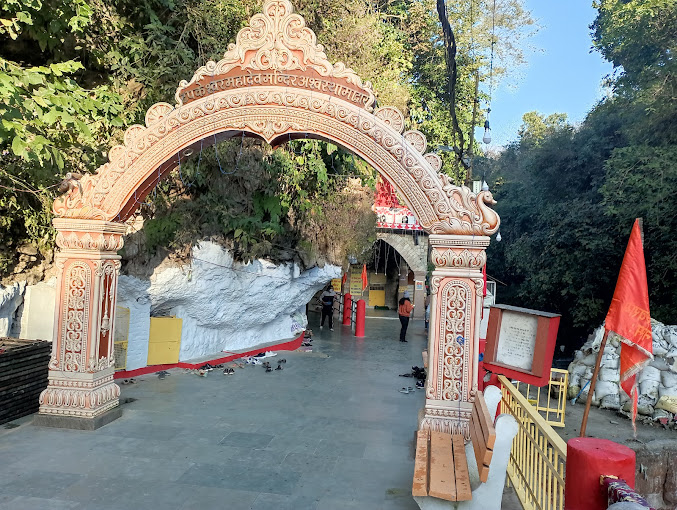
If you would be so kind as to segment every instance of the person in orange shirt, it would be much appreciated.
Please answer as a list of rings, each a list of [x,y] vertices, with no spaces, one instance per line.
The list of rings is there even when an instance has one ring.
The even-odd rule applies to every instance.
[[[400,342],[407,342],[406,338],[406,332],[407,330],[411,312],[413,311],[415,305],[412,305],[407,291],[405,291],[403,297],[400,299],[398,308],[399,318],[401,325],[400,338]]]

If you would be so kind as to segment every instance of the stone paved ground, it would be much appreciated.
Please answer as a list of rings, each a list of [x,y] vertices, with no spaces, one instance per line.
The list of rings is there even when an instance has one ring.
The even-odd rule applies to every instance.
[[[387,318],[367,319],[368,338],[357,340],[346,328],[318,331],[316,315],[310,317],[315,336],[313,353],[281,353],[271,361],[286,358],[285,369],[266,374],[262,368],[248,366],[229,377],[216,370],[203,378],[176,368],[163,380],[154,375],[139,376],[135,385],[122,386],[122,399],[137,399],[123,405],[123,417],[94,432],[53,429],[32,426],[29,419],[19,420],[17,429],[0,428],[0,510],[45,509],[128,510],[220,509],[279,510],[417,509],[410,492],[413,469],[413,440],[417,414],[424,401],[423,391],[406,394],[397,392],[404,385],[413,385],[414,380],[397,376],[421,364],[421,352],[426,342],[421,321],[412,322],[406,345],[396,341],[400,322]],[[503,509],[518,509],[513,497],[506,496]]]

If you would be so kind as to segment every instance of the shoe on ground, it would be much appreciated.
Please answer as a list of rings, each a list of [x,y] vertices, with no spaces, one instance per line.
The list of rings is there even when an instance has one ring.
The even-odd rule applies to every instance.
[[[318,329],[323,330],[323,326],[319,326],[321,327]]]
[[[334,329],[332,328],[330,328],[330,331],[334,331]]]

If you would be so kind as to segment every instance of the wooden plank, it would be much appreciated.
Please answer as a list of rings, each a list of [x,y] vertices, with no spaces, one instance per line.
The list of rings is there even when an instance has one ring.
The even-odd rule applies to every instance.
[[[451,435],[439,432],[430,432],[430,460],[429,483],[429,496],[451,501],[456,501],[456,489],[454,467],[453,449],[451,441]]]
[[[429,430],[419,430],[417,433],[415,464],[414,476],[412,488],[412,496],[428,496],[429,462],[429,443],[430,435]]]
[[[491,459],[493,454],[492,450],[487,448],[484,439],[478,417],[478,409],[474,405],[470,425],[470,430],[477,467],[480,479],[483,483],[487,481]]]
[[[467,460],[465,452],[465,444],[463,436],[458,434],[452,436],[452,442],[454,459],[457,495],[457,501],[464,501],[472,499],[472,490],[471,490]]]
[[[478,408],[478,414],[479,422],[482,428],[482,431],[487,448],[493,449],[495,442],[496,435],[494,426],[490,416],[486,402],[482,394],[479,391],[476,396],[476,400],[474,406]]]

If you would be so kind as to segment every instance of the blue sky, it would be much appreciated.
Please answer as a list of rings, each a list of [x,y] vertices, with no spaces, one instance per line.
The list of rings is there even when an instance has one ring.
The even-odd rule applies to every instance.
[[[526,5],[541,28],[528,44],[535,47],[536,51],[527,54],[527,64],[511,77],[501,83],[493,95],[491,116],[492,140],[490,148],[496,148],[516,139],[522,115],[529,111],[536,110],[544,114],[567,113],[571,123],[577,123],[583,120],[586,114],[605,93],[601,80],[612,71],[612,65],[603,60],[597,51],[591,51],[592,43],[588,27],[595,17],[597,11],[591,7],[592,0],[526,0]],[[484,131],[476,133],[481,137]]]

